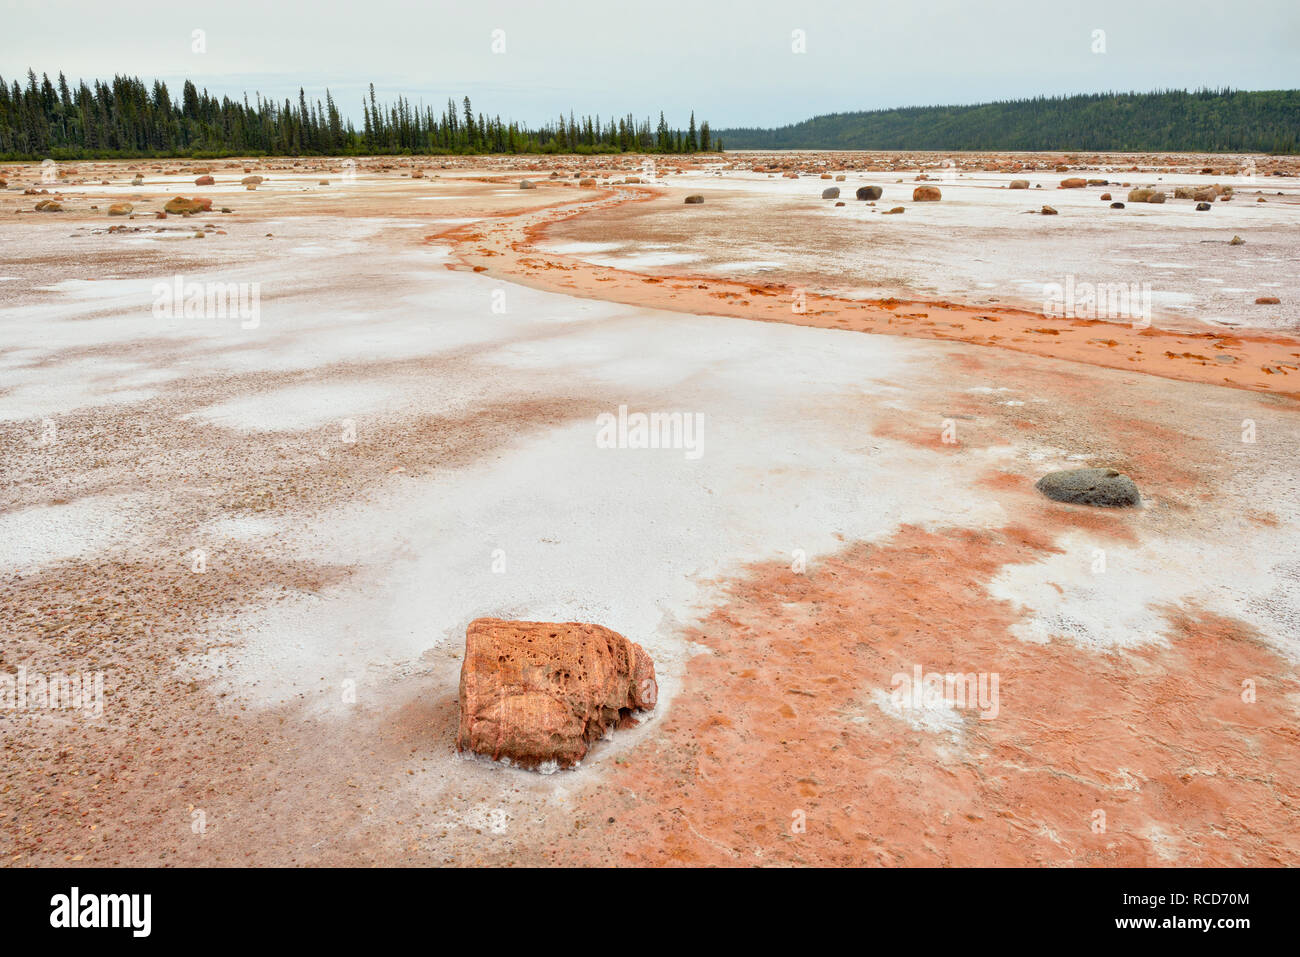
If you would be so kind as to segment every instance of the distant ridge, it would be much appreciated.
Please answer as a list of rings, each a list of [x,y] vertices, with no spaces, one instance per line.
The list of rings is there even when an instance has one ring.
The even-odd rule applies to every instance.
[[[1214,90],[1087,94],[1003,101],[972,105],[912,107],[820,115],[799,123],[774,129],[735,128],[716,131],[717,138],[729,149],[997,150],[1258,152],[1294,154],[1300,149],[1300,90],[1248,91]]]

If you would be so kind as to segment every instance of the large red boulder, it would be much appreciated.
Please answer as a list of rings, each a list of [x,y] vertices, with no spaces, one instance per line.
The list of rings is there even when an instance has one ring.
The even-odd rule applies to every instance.
[[[653,662],[641,647],[602,625],[578,623],[553,623],[479,618],[469,624],[460,680],[458,750],[469,750],[534,769],[548,763],[567,768],[576,765],[610,728],[629,722],[633,711],[653,708],[658,697]]]

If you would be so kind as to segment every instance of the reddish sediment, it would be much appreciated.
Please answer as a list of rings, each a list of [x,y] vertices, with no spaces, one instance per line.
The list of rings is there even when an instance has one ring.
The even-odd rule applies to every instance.
[[[586,850],[593,863],[666,865],[1282,865],[1300,864],[1293,838],[1300,751],[1288,701],[1300,688],[1292,671],[1242,623],[1189,608],[1167,609],[1169,643],[1099,653],[1059,640],[1037,645],[1008,637],[1018,611],[987,594],[988,581],[1006,564],[1031,561],[1054,550],[1043,531],[1014,525],[995,530],[904,528],[881,545],[857,544],[799,574],[782,564],[759,564],[730,588],[728,600],[689,637],[710,651],[693,658],[657,740],[631,751],[583,805],[591,818],[615,820],[627,843]],[[894,675],[920,665],[928,672],[999,674],[997,714],[987,721],[974,709],[957,712],[956,730],[918,728],[880,706]],[[1259,682],[1257,701],[1242,700],[1246,680]]]
[[[549,225],[592,210],[653,199],[662,191],[634,186],[610,187],[603,198],[574,205],[570,197],[564,202],[516,215],[469,224],[429,237],[429,241],[452,242],[457,261],[447,266],[505,278],[548,291],[658,309],[871,333],[956,341],[1169,378],[1300,397],[1300,338],[1256,333],[1207,331],[1198,333],[1139,327],[1099,319],[1055,318],[1023,309],[901,299],[861,300],[809,293],[781,283],[736,281],[689,274],[649,275],[590,263],[536,248]]]

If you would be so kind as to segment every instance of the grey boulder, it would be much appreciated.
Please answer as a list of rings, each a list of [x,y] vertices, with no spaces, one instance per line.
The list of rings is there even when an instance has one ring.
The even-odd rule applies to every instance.
[[[1046,496],[1056,501],[1094,506],[1113,507],[1130,507],[1138,505],[1141,499],[1137,486],[1129,477],[1113,469],[1103,468],[1085,468],[1053,472],[1046,475],[1037,482],[1035,487]]]

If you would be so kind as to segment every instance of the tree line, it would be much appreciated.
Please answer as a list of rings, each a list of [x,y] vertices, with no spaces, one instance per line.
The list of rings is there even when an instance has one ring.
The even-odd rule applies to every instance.
[[[1300,150],[1300,90],[1242,91],[1226,88],[1135,93],[1107,93],[1011,100],[979,104],[900,108],[823,115],[777,129],[732,129],[720,131],[731,149],[820,149],[1025,151],[1242,152],[1293,154]]]
[[[619,117],[560,115],[537,128],[475,112],[467,95],[458,106],[451,98],[438,112],[399,95],[394,103],[379,103],[372,83],[361,104],[362,128],[357,130],[326,89],[324,99],[309,100],[301,87],[296,101],[216,97],[185,80],[180,99],[174,102],[166,84],[156,79],[150,87],[138,77],[116,76],[110,81],[80,82],[74,90],[61,71],[56,82],[29,69],[25,85],[0,78],[0,158],[14,160],[188,156],[539,153],[690,153],[722,150],[707,121],[697,126],[693,110],[686,130],[670,127],[661,111],[657,125],[629,114]]]

